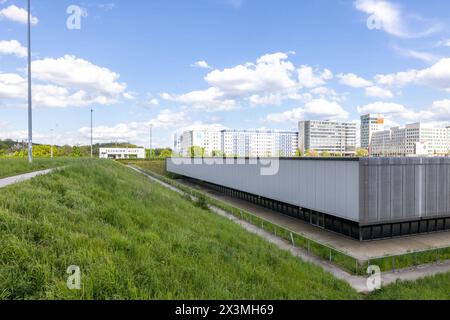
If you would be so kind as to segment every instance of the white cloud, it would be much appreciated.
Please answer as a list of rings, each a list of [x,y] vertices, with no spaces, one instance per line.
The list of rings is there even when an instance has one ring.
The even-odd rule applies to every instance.
[[[442,47],[442,46],[446,47],[450,47],[450,39],[444,39],[446,40],[442,40],[437,43],[437,46]]]
[[[371,113],[380,113],[384,114],[391,113],[399,113],[404,112],[407,110],[406,109],[403,105],[395,103],[380,102],[376,102],[360,107],[359,105],[356,110],[360,113],[366,114]]]
[[[201,60],[199,61],[198,61],[192,64],[191,66],[194,67],[205,69],[213,69],[206,61],[202,60]]]
[[[118,103],[122,97],[131,98],[133,93],[124,91],[127,85],[118,82],[119,75],[106,68],[99,67],[85,60],[66,55],[63,58],[57,59],[48,58],[32,62],[33,76],[38,80],[33,81],[33,107],[67,108],[65,107],[85,107],[95,104],[105,105]],[[8,73],[0,73],[0,98],[11,100],[18,100],[10,105],[17,106],[21,106],[27,97],[27,80],[18,74]]]
[[[437,55],[427,52],[420,51],[409,49],[401,48],[397,46],[394,46],[394,48],[400,55],[420,60],[428,64],[432,64],[436,62],[442,58]]]
[[[19,75],[11,73],[0,73],[0,99],[17,99],[22,98],[26,96],[26,80]]]
[[[33,76],[37,79],[50,82],[58,85],[94,91],[104,95],[111,95],[116,96],[124,92],[126,84],[118,82],[120,75],[106,68],[98,66],[86,60],[78,58],[72,55],[66,55],[58,59],[51,58],[47,58],[40,60],[32,61]]]
[[[307,119],[345,119],[348,117],[348,113],[337,102],[333,101],[329,101],[322,99],[315,99],[305,104],[304,107],[296,108],[285,112],[279,113],[268,114],[264,120],[265,123],[294,123],[300,120]]]
[[[101,4],[98,4],[97,7],[106,11],[110,11],[116,8],[118,6],[114,3],[105,3]]]
[[[191,105],[198,109],[203,109],[210,112],[229,110],[236,109],[236,102],[230,99],[226,99],[224,93],[220,91],[220,89],[213,87],[211,87],[205,90],[195,91],[180,95],[173,95],[166,93],[161,94],[161,97],[166,100],[177,102],[185,104]]]
[[[27,10],[18,7],[14,5],[10,5],[10,6],[1,10],[0,11],[0,19],[6,19],[23,24],[27,24],[28,22],[28,15]],[[31,24],[34,25],[38,24],[39,21],[37,17],[31,16]]]
[[[424,19],[416,15],[408,15],[414,20],[409,23],[407,21],[407,17],[403,14],[400,6],[385,0],[357,0],[353,2],[356,9],[367,14],[375,20],[377,26],[389,34],[402,38],[415,38],[427,36],[435,32],[440,28],[438,25],[424,26]],[[413,25],[418,26],[425,30],[411,30]]]
[[[290,77],[295,69],[293,64],[288,61],[288,53],[275,53],[264,55],[257,60],[256,64],[250,63],[243,65],[239,65],[232,68],[221,70],[214,70],[208,74],[205,78],[209,85],[219,89],[227,96],[242,96],[264,92],[265,93],[271,93],[293,89],[296,85],[295,81]]]
[[[17,40],[12,40],[8,41],[0,41],[0,55],[4,54],[5,55],[15,55],[18,57],[22,58],[27,57],[27,48],[23,47]]]
[[[394,97],[394,95],[389,89],[385,89],[377,86],[370,86],[372,87],[367,87],[365,90],[365,94],[369,97],[373,97],[383,99],[390,99]]]
[[[326,69],[321,72],[317,70],[313,70],[313,68],[309,66],[303,65],[298,70],[298,80],[301,87],[312,88],[324,85],[327,81],[332,79],[333,75],[330,70]]]
[[[145,102],[145,106],[152,107],[160,106],[159,105],[159,100],[155,98],[152,98]]]
[[[136,95],[138,95],[134,92],[128,91],[123,93],[123,97],[128,100],[134,100],[136,99]]]
[[[372,82],[369,81],[352,73],[344,74],[341,73],[336,76],[340,79],[339,82],[340,83],[347,86],[355,88],[360,88],[367,87],[372,85]]]
[[[450,58],[443,58],[433,65],[431,67],[420,70],[412,70],[384,75],[378,75],[374,78],[380,85],[389,86],[396,86],[401,87],[410,84],[417,84],[426,85],[434,88],[446,90],[450,92]]]

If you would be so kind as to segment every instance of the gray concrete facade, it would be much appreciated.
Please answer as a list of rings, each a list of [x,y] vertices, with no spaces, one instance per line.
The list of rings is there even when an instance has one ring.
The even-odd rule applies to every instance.
[[[169,172],[203,181],[315,211],[354,222],[361,226],[366,226],[433,219],[450,218],[450,158],[296,158],[234,159],[206,159],[176,158],[167,160],[166,165]],[[261,174],[269,161],[278,161],[278,170],[272,175]]]

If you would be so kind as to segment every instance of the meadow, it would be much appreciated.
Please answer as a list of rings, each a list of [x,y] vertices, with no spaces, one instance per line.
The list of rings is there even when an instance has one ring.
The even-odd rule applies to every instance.
[[[359,295],[345,283],[336,279],[321,269],[298,259],[246,231],[230,221],[199,207],[184,197],[157,184],[115,161],[77,161],[62,170],[2,189],[0,195],[0,298],[5,299],[360,299]],[[67,289],[67,268],[71,265],[79,266],[81,271],[81,290]]]

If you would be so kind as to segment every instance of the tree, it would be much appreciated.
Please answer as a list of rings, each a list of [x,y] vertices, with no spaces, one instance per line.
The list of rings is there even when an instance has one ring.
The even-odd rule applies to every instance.
[[[365,157],[369,156],[368,150],[363,148],[358,148],[356,152],[356,156],[359,157]]]
[[[72,152],[71,156],[74,157],[82,157],[82,152],[79,146],[75,146],[72,148]]]
[[[295,153],[295,157],[302,157],[303,156],[301,151],[298,147]]]
[[[333,155],[336,157],[342,157],[343,156],[341,152],[337,152]]]
[[[331,157],[331,153],[328,151],[324,151],[322,152],[321,152],[320,156],[323,157]]]
[[[205,153],[205,148],[197,146],[191,146],[189,149],[189,153],[191,157],[204,157]]]
[[[316,150],[312,149],[309,149],[307,150],[305,155],[308,157],[318,157],[318,152]]]
[[[172,156],[172,150],[168,149],[165,149],[161,150],[159,157],[164,158],[168,158]]]
[[[212,152],[212,157],[225,157],[225,153],[223,151],[219,150],[215,150],[213,151]]]

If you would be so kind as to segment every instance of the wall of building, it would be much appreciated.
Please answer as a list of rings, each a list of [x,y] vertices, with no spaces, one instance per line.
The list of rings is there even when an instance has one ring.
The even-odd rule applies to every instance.
[[[361,210],[360,220],[361,224],[369,224],[399,221],[406,221],[450,216],[450,158],[368,158],[360,160]]]
[[[359,221],[359,160],[332,159],[314,160],[302,158],[296,159],[272,159],[279,162],[279,171],[274,175],[261,175],[261,169],[267,167],[260,163],[251,165],[248,158],[243,165],[236,159],[227,159],[227,164],[207,164],[200,159],[183,158],[183,164],[179,164],[180,159],[167,159],[167,170],[181,175],[257,195],[278,201],[321,212],[353,221]],[[224,159],[214,159],[220,162]]]

